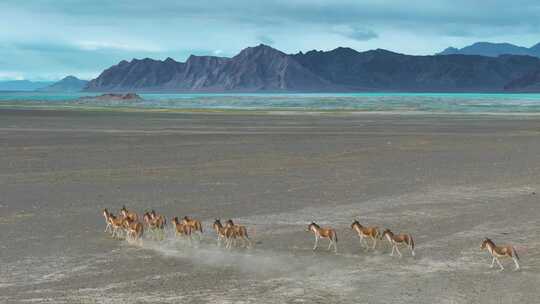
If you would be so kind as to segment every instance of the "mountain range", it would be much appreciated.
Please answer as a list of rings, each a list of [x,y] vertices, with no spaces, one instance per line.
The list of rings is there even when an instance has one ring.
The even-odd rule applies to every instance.
[[[508,43],[498,43],[482,42],[478,42],[471,45],[464,47],[460,49],[452,47],[446,49],[437,55],[452,55],[456,54],[469,55],[480,55],[485,56],[496,57],[502,55],[527,55],[531,56],[540,57],[540,43],[537,44],[529,48]]]
[[[0,81],[0,91],[33,91],[39,89],[44,88],[54,83],[55,82],[45,81],[40,81],[18,80],[10,80],[8,81]]]
[[[518,55],[503,55],[496,57],[457,54],[453,55],[415,56],[396,53],[381,49],[359,52],[350,48],[340,47],[330,51],[310,51],[306,53],[286,54],[269,46],[261,44],[255,47],[248,47],[232,58],[209,56],[191,56],[184,62],[178,62],[169,57],[165,60],[144,59],[140,60],[123,61],[105,70],[95,79],[88,83],[85,91],[136,92],[284,92],[379,91],[433,91],[462,92],[537,91],[540,87],[537,80],[540,69],[540,58]]]

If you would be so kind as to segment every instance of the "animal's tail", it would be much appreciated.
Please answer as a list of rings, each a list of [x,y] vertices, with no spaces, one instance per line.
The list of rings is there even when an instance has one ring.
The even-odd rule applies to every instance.
[[[415,248],[415,245],[414,240],[412,236],[412,235],[409,234],[410,245],[412,250],[416,249]]]
[[[518,261],[520,260],[519,256],[515,248],[513,247],[512,246],[512,250],[515,257]]]
[[[338,237],[336,232],[334,230],[334,239],[337,244],[338,241]]]

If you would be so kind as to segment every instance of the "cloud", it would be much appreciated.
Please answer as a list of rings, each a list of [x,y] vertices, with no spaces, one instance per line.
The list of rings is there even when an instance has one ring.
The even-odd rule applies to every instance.
[[[436,53],[450,45],[461,47],[476,41],[504,41],[522,45],[534,45],[539,39],[537,34],[540,29],[540,3],[536,0],[514,0],[510,6],[506,0],[471,1],[467,0],[361,0],[287,0],[265,1],[241,0],[219,1],[208,0],[188,1],[160,0],[147,1],[127,0],[24,0],[1,0],[0,5],[0,27],[10,30],[0,31],[0,56],[6,65],[3,69],[22,72],[36,77],[67,72],[90,75],[123,59],[150,57],[162,59],[168,57],[183,60],[192,53],[197,55],[216,54],[223,56],[234,55],[244,47],[260,43],[267,44],[289,53],[314,49],[332,49],[338,46],[347,46],[359,49],[386,48],[403,53],[426,54]]]
[[[159,47],[155,46],[136,45],[132,45],[123,43],[112,42],[100,41],[76,41],[74,44],[81,49],[91,51],[111,49],[113,50],[132,51],[155,52],[163,51]]]
[[[268,45],[272,46],[271,45],[275,44],[275,41],[270,37],[266,35],[259,35],[258,37],[257,35],[257,40],[262,43]]]
[[[362,28],[357,26],[344,26],[340,27],[336,27],[335,29],[336,33],[348,38],[359,41],[365,41],[377,38],[379,37],[378,34],[373,31],[369,29]]]
[[[24,80],[25,78],[20,72],[14,71],[8,71],[0,70],[0,80]]]

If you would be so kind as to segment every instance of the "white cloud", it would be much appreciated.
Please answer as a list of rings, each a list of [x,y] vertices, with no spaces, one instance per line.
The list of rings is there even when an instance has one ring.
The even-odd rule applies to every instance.
[[[24,80],[25,78],[22,73],[13,71],[4,71],[0,70],[0,80]]]
[[[164,50],[157,46],[137,44],[137,45],[132,44],[111,42],[101,41],[77,41],[73,43],[78,47],[83,50],[89,51],[102,50],[111,50],[132,51],[155,52],[161,52]]]

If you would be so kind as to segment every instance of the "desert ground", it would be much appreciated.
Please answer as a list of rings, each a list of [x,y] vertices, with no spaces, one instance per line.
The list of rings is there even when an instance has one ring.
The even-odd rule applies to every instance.
[[[327,113],[251,113],[247,112],[193,113],[1,109],[0,114],[0,303],[449,303],[538,303],[540,296],[540,116]],[[142,246],[114,239],[106,232],[101,209],[108,208],[116,214],[123,204],[139,213],[152,209],[169,217],[189,215],[204,221],[204,236],[191,244],[173,236],[169,224],[165,241],[143,240]],[[356,217],[361,223],[413,234],[416,244],[416,257],[403,249],[404,258],[391,257],[389,244],[382,241],[374,251],[364,251],[349,226]],[[210,224],[215,218],[232,219],[247,227],[254,244],[253,248],[219,248]],[[498,244],[513,244],[520,255],[521,271],[514,271],[512,260],[503,260],[504,272],[490,267],[491,257],[479,247],[484,237],[490,237]],[[337,254],[326,250],[327,240],[313,252],[313,235],[305,231],[311,221],[335,228],[339,238]]]

